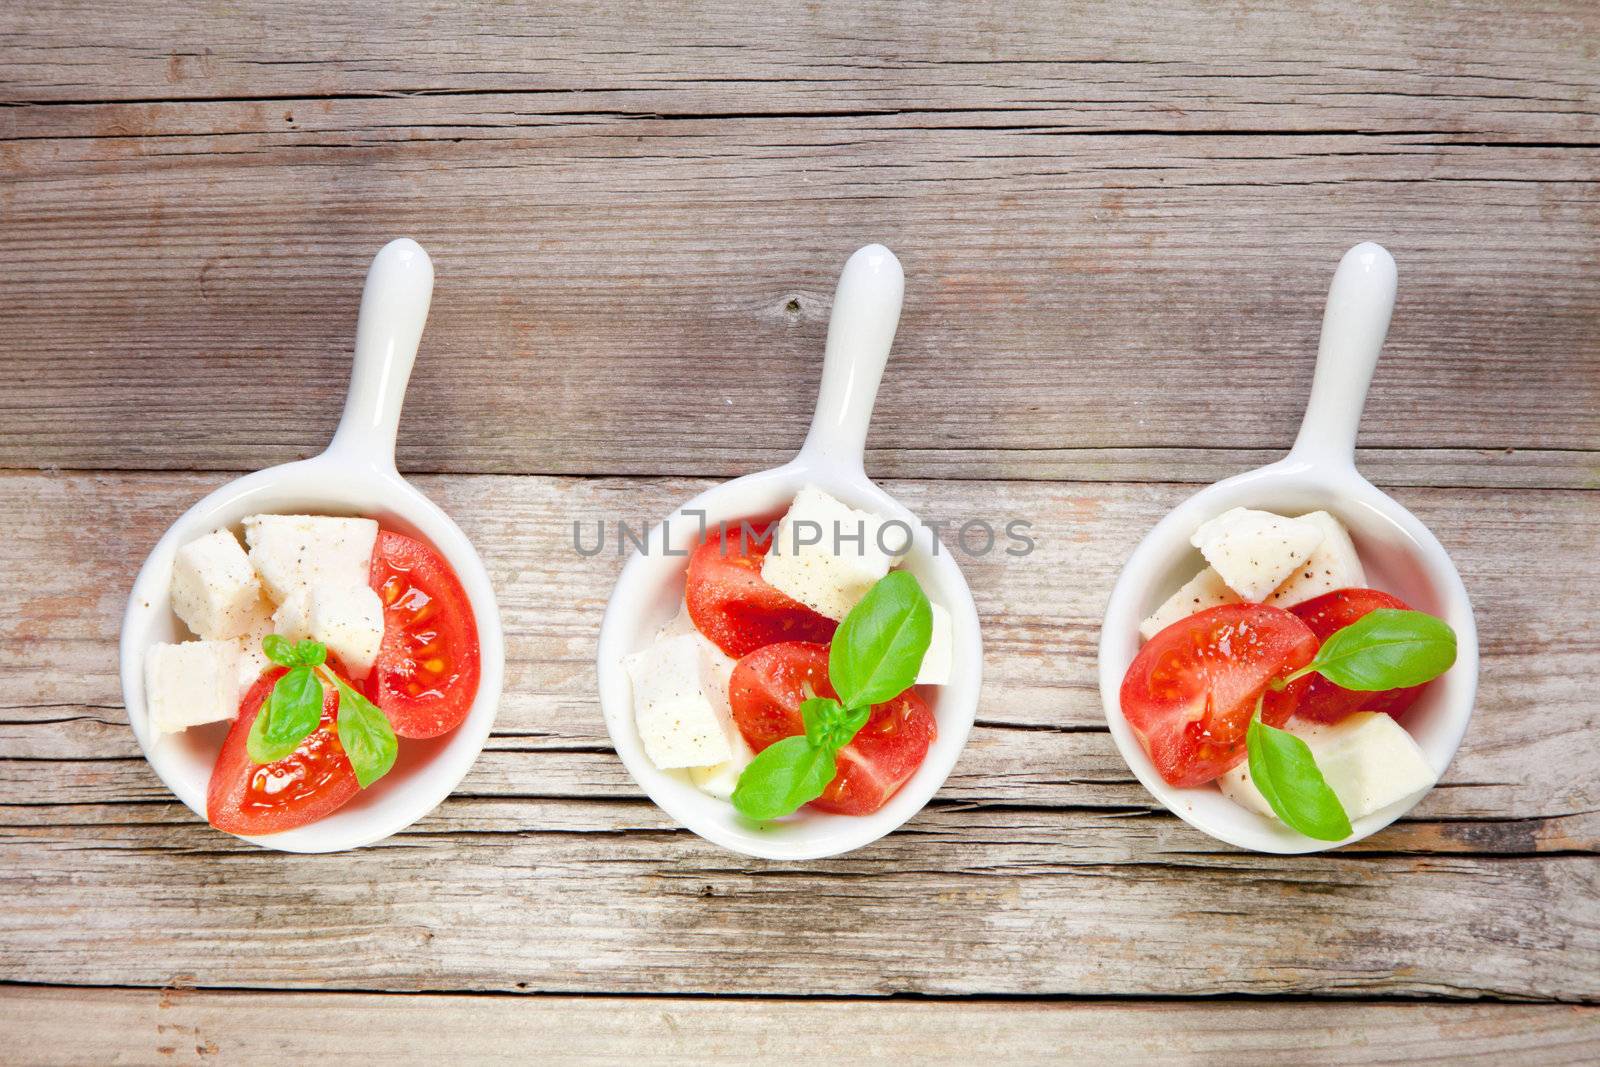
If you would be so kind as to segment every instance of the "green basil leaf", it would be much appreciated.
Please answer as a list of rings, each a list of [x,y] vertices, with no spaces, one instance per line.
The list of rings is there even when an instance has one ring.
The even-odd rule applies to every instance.
[[[325,662],[327,655],[327,650],[324,644],[310,639],[302,640],[295,644],[292,654],[298,664],[310,667],[316,667],[321,665]]]
[[[843,737],[839,747],[849,743],[870,718],[872,708],[869,704],[845,710],[841,726]]]
[[[339,695],[337,726],[340,743],[355,772],[359,786],[364,789],[385,775],[393,767],[399,746],[391,725],[382,710],[336,675],[326,672],[333,680]]]
[[[1322,645],[1310,667],[1335,684],[1355,691],[1381,691],[1420,685],[1442,675],[1455,661],[1457,648],[1455,633],[1444,621],[1422,612],[1379,608],[1330,636]]]
[[[800,709],[806,729],[805,737],[812,745],[836,752],[850,742],[870,717],[871,706],[847,709],[831,698],[812,698],[803,702]]]
[[[836,732],[845,715],[843,707],[834,699],[822,697],[815,697],[803,701],[800,710],[805,727],[805,737],[811,744],[821,747],[841,747],[829,745],[829,738]]]
[[[830,650],[829,676],[843,706],[854,708],[889,701],[913,685],[932,636],[932,608],[914,577],[906,571],[895,571],[882,578],[848,614],[836,631]]]
[[[793,736],[777,741],[757,755],[741,774],[732,798],[735,808],[745,817],[756,820],[767,820],[787,815],[820,796],[836,776],[836,762],[832,749],[815,746],[803,736]]]
[[[298,661],[295,657],[293,642],[278,634],[267,634],[262,641],[262,649],[268,660],[277,665],[287,667],[293,667],[298,665]]]
[[[1267,725],[1254,717],[1247,728],[1247,754],[1250,776],[1272,809],[1285,824],[1311,838],[1328,841],[1342,840],[1352,833],[1350,821],[1337,796],[1327,784],[1305,742],[1294,734]]]
[[[277,680],[252,725],[246,741],[247,753],[253,762],[260,764],[271,763],[292,753],[304,738],[314,731],[320,724],[324,689],[311,667],[294,667]]]

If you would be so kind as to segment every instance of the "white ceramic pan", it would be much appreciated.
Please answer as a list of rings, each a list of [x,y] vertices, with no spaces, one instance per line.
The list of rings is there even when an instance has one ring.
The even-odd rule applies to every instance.
[[[144,685],[144,655],[152,644],[184,639],[187,632],[170,607],[170,581],[175,554],[181,545],[220,527],[237,528],[244,517],[259,513],[306,513],[371,517],[385,526],[425,540],[442,553],[463,584],[473,608],[482,658],[479,691],[466,721],[451,733],[428,741],[401,740],[399,759],[388,775],[330,816],[302,828],[249,839],[265,847],[294,852],[327,852],[367,845],[403,829],[433,809],[456,787],[481,750],[493,724],[503,682],[504,646],[499,614],[487,572],[467,538],[448,516],[397,473],[393,452],[402,403],[431,299],[434,271],[425,250],[409,239],[388,243],[372,261],[361,302],[351,382],[342,420],[328,449],[314,458],[260,471],[235,480],[205,497],[175,521],[148,556],[136,579],[123,622],[120,650],[122,689],[131,725],[151,766],[178,798],[204,819],[209,775],[229,724],[221,723],[155,738],[147,721]]]
[[[1213,787],[1179,788],[1167,784],[1155,769],[1120,712],[1121,681],[1139,646],[1138,623],[1205,564],[1188,540],[1201,523],[1238,505],[1292,515],[1327,509],[1349,529],[1372,586],[1390,592],[1417,609],[1442,617],[1454,628],[1459,643],[1456,664],[1431,684],[1403,721],[1439,775],[1443,774],[1461,741],[1474,706],[1478,667],[1478,647],[1473,613],[1462,581],[1440,542],[1408,510],[1369,483],[1354,467],[1356,435],[1366,395],[1388,327],[1397,287],[1393,257],[1380,246],[1366,242],[1349,250],[1339,265],[1328,297],[1311,397],[1295,445],[1284,460],[1213,485],[1180,504],[1147,535],[1128,560],[1112,592],[1102,631],[1098,664],[1104,710],[1117,748],[1144,786],[1171,811],[1213,837],[1245,848],[1274,853],[1312,853],[1365,838],[1403,815],[1421,798],[1417,796],[1354,821],[1352,837],[1342,842],[1319,842],[1232,803]]]
[[[782,467],[740,478],[698,495],[651,531],[647,552],[634,554],[622,571],[605,613],[598,648],[599,689],[606,723],[617,752],[640,787],[673,818],[710,841],[749,856],[795,860],[821,857],[858,849],[898,827],[926,804],[952,770],[974,722],[980,685],[981,646],[976,608],[958,565],[915,516],[876,486],[864,473],[863,452],[874,401],[898,323],[905,283],[899,262],[886,247],[871,244],[851,256],[840,277],[830,320],[819,398],[809,434],[797,458]],[[625,656],[646,646],[683,603],[687,553],[701,534],[701,511],[707,528],[783,512],[799,489],[809,483],[850,505],[910,524],[918,537],[903,566],[917,577],[929,597],[951,611],[955,649],[951,685],[922,688],[937,719],[937,739],[917,772],[883,809],[869,816],[844,816],[804,810],[785,819],[762,823],[747,821],[728,802],[701,793],[682,771],[659,771],[645,755],[634,722],[630,680],[622,664]]]

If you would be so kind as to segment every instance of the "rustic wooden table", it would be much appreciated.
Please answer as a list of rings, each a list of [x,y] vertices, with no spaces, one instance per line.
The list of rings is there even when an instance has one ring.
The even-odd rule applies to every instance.
[[[365,0],[356,3],[12,4],[0,14],[0,544],[0,814],[0,1059],[322,1058],[353,1047],[381,1057],[812,1062],[855,1051],[919,1061],[1118,1055],[1122,1062],[1451,1059],[1592,1063],[1600,1044],[1600,655],[1600,12],[1591,1],[1354,3],[802,4],[483,5]],[[867,467],[927,517],[1014,513],[1035,522],[1036,555],[964,561],[986,625],[986,687],[975,734],[948,785],[903,831],[847,857],[797,866],[745,860],[677,828],[641,795],[610,750],[593,691],[594,634],[620,561],[569,551],[573,519],[653,519],[708,482],[774,464],[798,447],[814,396],[832,281],[849,250],[872,239],[892,245],[907,267],[906,313],[877,407]],[[133,568],[182,509],[233,474],[317,452],[338,417],[363,266],[384,239],[414,235],[436,258],[437,290],[401,433],[400,462],[475,538],[497,583],[508,634],[508,680],[495,736],[456,796],[406,833],[354,854],[289,858],[213,833],[169,795],[140,756],[122,710],[115,640]],[[1478,713],[1448,776],[1408,818],[1363,844],[1311,859],[1250,855],[1220,845],[1152,806],[1105,733],[1094,673],[1098,624],[1113,576],[1143,531],[1194,487],[1270,459],[1289,444],[1307,392],[1323,294],[1341,251],[1364,237],[1385,242],[1401,264],[1400,302],[1363,426],[1363,468],[1436,530],[1459,564],[1479,614],[1484,656]]]

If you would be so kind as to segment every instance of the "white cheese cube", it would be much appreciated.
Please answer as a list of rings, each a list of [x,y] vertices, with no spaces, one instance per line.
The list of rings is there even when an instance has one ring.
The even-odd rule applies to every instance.
[[[1221,775],[1216,781],[1222,793],[1233,802],[1267,818],[1276,818],[1276,814],[1254,783],[1249,771],[1248,758]],[[1293,726],[1296,720],[1292,720],[1287,726],[1293,731]]]
[[[228,530],[218,530],[184,545],[175,556],[170,592],[173,610],[197,636],[207,640],[221,640],[243,636],[256,618],[254,612],[262,593],[260,580],[236,537]]]
[[[1201,611],[1218,606],[1239,603],[1242,599],[1224,581],[1215,568],[1207,567],[1183,586],[1141,623],[1139,630],[1140,636],[1147,640],[1174,623]]]
[[[1247,601],[1262,602],[1302,563],[1306,561],[1322,541],[1323,531],[1318,525],[1247,508],[1235,508],[1201,525],[1190,541],[1217,571],[1228,586]]]
[[[311,639],[311,612],[312,590],[308,587],[296,587],[283,599],[272,618],[272,632],[292,641]]]
[[[354,680],[363,679],[369,673],[382,641],[384,623],[382,599],[369,585],[300,587],[291,592],[273,616],[273,632],[295,641],[310,639],[323,643],[331,655],[338,657]]]
[[[1339,521],[1326,511],[1319,511],[1299,517],[1297,521],[1311,523],[1319,527],[1323,533],[1322,542],[1267,599],[1264,603],[1286,609],[1333,590],[1366,586],[1366,577],[1362,564],[1347,530]]]
[[[929,602],[932,612],[932,639],[924,656],[914,684],[931,685],[944,685],[949,683],[952,671],[953,653],[953,626],[950,614],[941,604]]]
[[[687,605],[683,604],[676,615],[657,632],[656,639],[660,640],[674,636],[699,633],[687,609]]]
[[[257,515],[244,519],[245,538],[249,546],[249,557],[272,599],[281,604],[297,586],[349,587],[368,584],[378,524],[372,519],[298,515]]]
[[[259,598],[251,613],[252,620],[246,634],[232,641],[238,651],[239,678],[242,691],[255,684],[265,670],[272,666],[262,649],[262,639],[273,632],[273,610],[264,596]]]
[[[732,671],[709,653],[717,651],[708,641],[692,633],[660,640],[623,661],[633,683],[636,726],[648,757],[659,770],[713,766],[734,758],[737,730],[733,723],[726,674]]]
[[[234,719],[237,715],[241,692],[237,645],[231,641],[191,641],[178,644],[157,644],[147,652],[145,665],[148,724],[155,735],[180,732],[192,726]]]
[[[705,767],[693,767],[689,769],[690,778],[701,791],[722,800],[731,800],[741,774],[755,756],[736,728],[731,739],[734,752],[733,757],[721,763]]]
[[[899,524],[884,532],[886,520],[865,511],[853,509],[814,486],[802,487],[778,527],[760,573],[764,581],[820,614],[841,621],[879,579],[883,578],[899,558],[884,551],[882,546],[899,549],[908,538]]]
[[[1326,782],[1339,799],[1350,819],[1357,820],[1429,789],[1438,778],[1426,756],[1408,732],[1389,716],[1378,712],[1357,712],[1332,725],[1292,718],[1287,728],[1306,742]],[[1217,780],[1224,794],[1247,808],[1271,817],[1271,808],[1250,779],[1246,761]]]

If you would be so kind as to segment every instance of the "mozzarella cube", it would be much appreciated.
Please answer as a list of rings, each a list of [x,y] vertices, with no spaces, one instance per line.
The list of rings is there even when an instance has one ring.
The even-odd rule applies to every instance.
[[[1386,714],[1359,711],[1332,725],[1292,718],[1287,728],[1306,742],[1324,778],[1352,821],[1365,817],[1431,788],[1438,776],[1425,755],[1407,731]],[[1250,779],[1246,760],[1218,780],[1223,793],[1249,809],[1271,817],[1271,807]]]
[[[173,610],[196,635],[206,640],[221,640],[243,636],[256,617],[253,613],[261,596],[261,582],[234,534],[226,530],[217,530],[181,547],[175,557],[170,590]]]
[[[1247,508],[1235,508],[1201,525],[1190,541],[1217,571],[1229,588],[1248,601],[1260,603],[1312,555],[1323,539],[1323,531],[1318,525]]]
[[[949,683],[952,672],[953,654],[953,626],[950,614],[941,604],[929,602],[932,612],[932,637],[917,674],[914,684],[931,685],[944,685]]]
[[[754,753],[735,728],[731,741],[734,752],[733,757],[721,763],[705,767],[693,767],[689,769],[690,778],[701,791],[722,800],[731,800],[741,774],[753,759]]]
[[[312,590],[308,587],[297,587],[281,602],[272,618],[272,632],[292,641],[311,639],[311,612]]]
[[[1147,640],[1174,623],[1206,609],[1241,602],[1240,596],[1229,587],[1215,568],[1207,567],[1183,586],[1141,623],[1139,630],[1140,636]]]
[[[1256,787],[1249,771],[1248,759],[1244,759],[1216,779],[1217,783],[1224,796],[1243,807],[1267,818],[1275,819],[1276,815],[1260,790]],[[1292,732],[1296,720],[1292,720],[1287,726]]]
[[[1264,603],[1286,609],[1333,590],[1366,586],[1366,577],[1362,564],[1347,530],[1339,521],[1326,511],[1318,511],[1300,517],[1296,521],[1312,523],[1322,530],[1323,540],[1318,546],[1267,599]]]
[[[273,616],[273,632],[295,641],[310,639],[320,642],[341,661],[353,680],[363,679],[370,671],[382,641],[384,624],[382,599],[369,585],[299,587],[291,592]]]
[[[264,597],[260,597],[251,612],[251,621],[246,634],[232,641],[237,650],[241,690],[249,689],[271,665],[262,647],[264,637],[274,632],[273,622],[274,614],[270,604]]]
[[[273,601],[281,604],[297,586],[348,587],[369,583],[371,559],[379,525],[372,519],[298,515],[256,515],[244,519],[245,538],[249,546],[249,557]]]
[[[669,637],[687,634],[697,634],[698,630],[688,612],[687,603],[681,605],[678,613],[657,632],[656,639],[661,640]]]
[[[145,669],[148,724],[155,735],[180,732],[192,726],[235,719],[241,693],[237,645],[230,641],[201,641],[154,645],[146,655]]]
[[[663,770],[711,766],[731,760],[735,754],[734,739],[737,734],[729,703],[726,673],[731,675],[731,665],[726,667],[710,653],[722,654],[707,640],[695,634],[684,634],[658,641],[623,661],[633,683],[636,726],[647,755],[656,767]]]
[[[841,621],[879,579],[885,576],[899,558],[884,551],[883,545],[899,548],[908,538],[902,527],[885,531],[886,519],[849,507],[816,487],[808,485],[800,490],[778,527],[762,567],[761,576],[770,585],[822,615]]]

